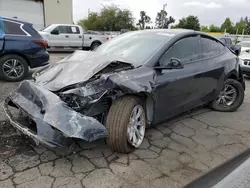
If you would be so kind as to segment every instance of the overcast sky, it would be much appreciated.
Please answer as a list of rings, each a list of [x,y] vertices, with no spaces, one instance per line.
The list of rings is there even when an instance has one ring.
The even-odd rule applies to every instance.
[[[190,15],[198,16],[202,25],[206,25],[215,24],[220,26],[226,17],[230,17],[234,22],[238,21],[241,17],[250,16],[250,0],[73,0],[73,9],[74,21],[77,21],[82,18],[87,17],[89,8],[91,12],[99,12],[103,5],[115,4],[120,6],[120,8],[127,8],[131,10],[135,18],[138,19],[140,11],[143,10],[149,15],[154,22],[157,13],[163,6],[163,4],[167,3],[167,7],[166,9],[169,15],[173,16],[176,20],[176,24],[180,18]]]

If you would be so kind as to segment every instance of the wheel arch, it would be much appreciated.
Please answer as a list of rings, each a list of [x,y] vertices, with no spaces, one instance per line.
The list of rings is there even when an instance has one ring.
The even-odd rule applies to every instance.
[[[144,100],[145,102],[146,113],[147,123],[148,126],[151,126],[152,123],[154,118],[154,109],[155,103],[153,98],[151,94],[150,96],[150,93],[144,92],[140,92],[138,93],[130,94],[131,96],[135,96],[140,98]],[[126,94],[125,96],[127,96]]]
[[[94,40],[91,44],[91,46],[95,43],[102,44],[102,42],[98,40]]]
[[[27,62],[28,66],[30,66],[30,62],[28,58],[26,58],[28,57],[23,54],[19,52],[6,52],[2,54],[1,53],[0,58],[1,58],[7,55],[16,55],[21,57]]]
[[[238,80],[237,72],[238,71],[235,70],[231,71],[231,72],[227,74],[226,79],[231,79]]]

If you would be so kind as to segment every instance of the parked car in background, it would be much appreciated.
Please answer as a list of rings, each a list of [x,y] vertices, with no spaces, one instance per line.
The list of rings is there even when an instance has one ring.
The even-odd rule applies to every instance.
[[[242,61],[241,64],[242,69],[243,73],[249,76],[250,76],[250,41],[244,41],[240,42],[237,44],[241,46],[241,53],[239,57],[240,57]]]
[[[106,32],[104,33],[110,37],[110,39],[111,39],[119,35],[121,33],[115,32]]]
[[[239,45],[233,45],[233,43],[231,39],[232,38],[226,37],[221,37],[220,40],[228,47],[233,51],[234,51],[237,56],[239,56],[241,52],[241,46]]]
[[[101,35],[99,32],[87,31],[86,33],[82,27],[78,25],[60,24],[53,24],[49,26],[40,31],[39,32],[47,42],[49,48],[63,48],[84,49],[89,49],[93,50],[99,46],[103,43],[109,40],[109,37],[105,35]]]
[[[216,111],[231,112],[236,110],[243,104],[245,84],[239,64],[239,58],[221,42],[217,39],[203,33],[190,30],[168,30],[160,29],[158,30],[148,30],[129,32],[116,37],[102,45],[94,51],[77,51],[67,58],[35,74],[34,81],[23,81],[16,90],[9,95],[4,104],[4,110],[12,125],[35,140],[51,147],[62,146],[69,146],[73,139],[81,139],[87,141],[91,141],[106,137],[107,143],[114,151],[128,153],[142,144],[146,128],[164,121],[169,118],[203,105],[208,105]],[[21,110],[24,118],[28,118],[30,123],[24,124],[13,118],[9,110],[11,106]]]
[[[20,81],[24,79],[27,75],[30,68],[34,68],[46,65],[48,65],[49,55],[46,49],[47,44],[35,29],[33,29],[32,24],[25,22],[20,21],[15,19],[3,18],[0,17],[0,77],[7,81]]]

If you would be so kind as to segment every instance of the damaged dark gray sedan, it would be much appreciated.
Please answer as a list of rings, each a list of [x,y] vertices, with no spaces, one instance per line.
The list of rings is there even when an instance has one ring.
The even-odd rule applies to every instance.
[[[9,95],[4,104],[4,110],[12,125],[38,142],[52,147],[61,146],[69,146],[74,139],[82,139],[86,141],[93,141],[102,138],[106,138],[108,144],[114,151],[128,153],[142,144],[146,128],[184,112],[203,105],[209,105],[215,110],[229,112],[234,111],[243,103],[245,84],[239,64],[239,59],[234,53],[218,40],[203,33],[187,30],[145,30],[123,34],[102,45],[95,51],[77,51],[67,58],[36,73],[33,81],[23,81],[16,90]],[[11,107],[18,108],[29,123],[22,123],[13,117],[9,108]]]

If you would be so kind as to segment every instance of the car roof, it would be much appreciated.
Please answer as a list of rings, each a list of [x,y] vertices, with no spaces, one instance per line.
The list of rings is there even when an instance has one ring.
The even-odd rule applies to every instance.
[[[161,32],[160,33],[172,34],[176,35],[184,33],[194,33],[194,30],[184,29],[148,29],[144,30],[140,30],[135,32],[147,33],[151,33],[153,34]]]
[[[20,19],[11,18],[5,17],[1,17],[0,15],[0,21],[1,19],[9,21],[16,22],[23,24],[31,24],[31,23],[19,20]]]
[[[171,35],[174,37],[189,35],[195,34],[200,35],[204,35],[218,40],[218,38],[215,38],[215,37],[203,32],[193,30],[189,29],[145,29],[147,30],[131,31],[134,32],[139,32],[143,34],[144,32],[144,34],[148,34],[152,33],[152,35],[158,34],[158,33],[162,34]]]

